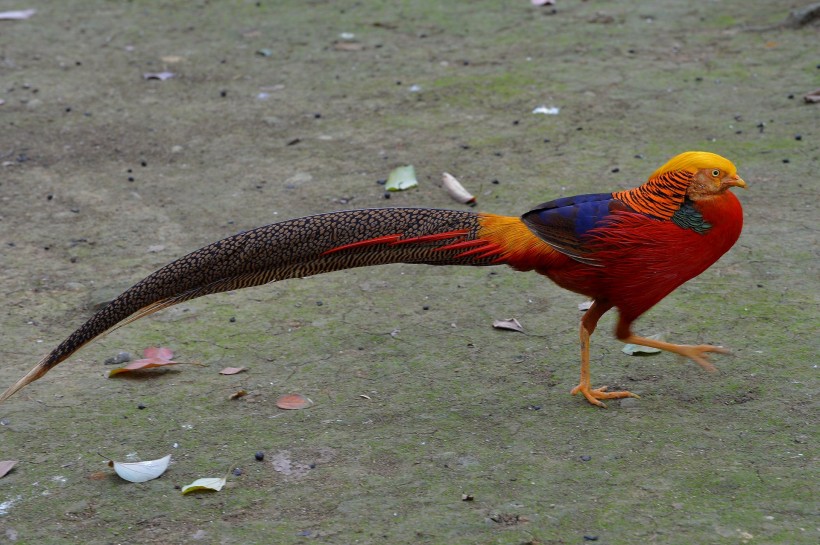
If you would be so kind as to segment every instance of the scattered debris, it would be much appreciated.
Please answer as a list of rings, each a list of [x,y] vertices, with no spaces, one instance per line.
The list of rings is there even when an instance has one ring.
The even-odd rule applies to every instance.
[[[401,191],[416,187],[418,183],[413,165],[408,165],[406,166],[398,167],[391,171],[386,182],[385,187],[388,191]]]
[[[7,461],[0,461],[0,478],[2,478],[9,473],[14,466],[19,462],[11,459]]]
[[[534,114],[558,115],[560,110],[558,107],[549,107],[542,105],[535,108],[532,112]]]
[[[445,171],[442,175],[442,186],[455,201],[472,206],[476,206],[476,198],[465,189],[458,179]]]
[[[159,459],[139,462],[117,462],[109,459],[108,463],[109,467],[113,467],[116,473],[124,480],[135,483],[144,482],[157,478],[165,472],[171,460],[171,454]]]
[[[522,326],[515,317],[503,320],[495,320],[493,323],[493,328],[521,332],[525,332]]]
[[[661,350],[657,348],[650,347],[639,345],[629,343],[624,345],[622,352],[628,355],[638,355],[653,354],[661,352]],[[646,337],[649,339],[658,340],[662,339],[662,334],[656,334]]]
[[[288,410],[295,410],[307,408],[313,404],[312,400],[300,394],[287,394],[278,398],[276,402],[276,406],[281,409]]]
[[[144,73],[142,77],[146,80],[157,80],[164,81],[175,77],[175,73],[164,71],[166,72],[155,72],[157,73],[152,72]]]
[[[35,9],[26,9],[24,10],[19,10],[0,12],[0,20],[24,20],[29,18],[35,14],[37,10]]]
[[[467,493],[463,494],[462,493],[461,500],[467,502],[474,501],[474,496],[470,494],[465,494]]]
[[[201,478],[196,480],[190,484],[182,487],[181,492],[183,495],[191,492],[200,491],[220,491],[224,486],[226,482],[226,477],[222,477],[220,478]]]
[[[246,367],[227,367],[218,372],[220,373],[218,374],[225,375],[232,375],[240,373],[248,370],[248,368]]]

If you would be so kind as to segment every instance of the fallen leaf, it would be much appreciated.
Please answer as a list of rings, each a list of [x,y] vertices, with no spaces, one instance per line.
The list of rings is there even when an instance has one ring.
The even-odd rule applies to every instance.
[[[148,347],[143,352],[144,359],[135,360],[122,367],[112,369],[107,376],[111,377],[120,373],[166,366],[182,364],[186,362],[178,362],[171,360],[173,353],[171,349],[163,347]]]
[[[303,409],[312,405],[314,403],[310,399],[300,394],[287,394],[278,398],[276,402],[276,406],[281,409],[288,410],[294,410]]]
[[[503,320],[495,320],[493,323],[493,327],[497,329],[510,330],[520,332],[524,332],[522,325],[514,318]]]
[[[109,466],[113,466],[117,474],[123,479],[127,481],[136,483],[143,482],[154,479],[162,475],[166,471],[171,459],[171,454],[159,459],[139,462],[132,462],[126,463],[113,461],[109,461]]]
[[[229,396],[229,399],[234,400],[241,398],[247,395],[248,392],[246,390],[242,389],[234,393]]]
[[[418,183],[413,165],[408,165],[406,166],[398,167],[391,171],[386,182],[385,187],[388,191],[401,191],[415,187],[419,184]]]
[[[463,204],[468,204],[472,206],[476,205],[476,198],[466,190],[460,182],[455,177],[446,172],[442,174],[442,185],[451,197],[456,201]]]
[[[818,89],[806,94],[803,98],[806,103],[816,103],[820,102],[820,89]]]
[[[653,354],[661,352],[661,349],[646,346],[628,343],[622,348],[622,352],[628,355],[632,355]],[[662,334],[655,334],[647,337],[648,339],[661,340],[662,338]]]
[[[226,477],[219,478],[201,478],[196,480],[190,484],[185,486],[181,490],[182,495],[197,491],[220,491],[226,483]]]
[[[224,375],[232,375],[237,374],[241,372],[247,371],[248,368],[244,367],[227,367],[225,368],[219,372],[219,374]]]
[[[0,12],[0,20],[23,20],[29,18],[36,13],[36,9],[28,9],[24,10],[20,10]]]
[[[150,80],[154,79],[162,81],[175,77],[175,73],[164,71],[166,72],[155,72],[157,73],[152,72],[144,73],[142,77],[146,80]]]
[[[170,56],[165,56],[161,57],[161,60],[165,63],[172,64],[184,61],[185,59],[184,57],[173,55],[168,55]]]
[[[0,478],[1,478],[8,474],[11,470],[19,461],[10,460],[8,461],[0,461]]]

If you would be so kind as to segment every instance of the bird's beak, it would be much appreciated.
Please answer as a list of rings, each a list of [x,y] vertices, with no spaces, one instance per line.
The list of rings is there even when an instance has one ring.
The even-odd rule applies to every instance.
[[[747,186],[746,182],[738,176],[734,174],[728,181],[725,185],[732,187],[740,187],[745,189]]]

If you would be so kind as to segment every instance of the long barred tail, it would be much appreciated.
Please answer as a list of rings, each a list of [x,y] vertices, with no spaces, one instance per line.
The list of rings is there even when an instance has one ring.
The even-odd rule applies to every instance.
[[[93,316],[37,364],[31,371],[0,395],[0,403],[69,357],[84,345],[113,329],[173,305],[205,295],[259,285],[274,281],[357,267],[393,263],[419,263],[437,265],[466,265],[479,266],[509,262],[504,241],[510,225],[526,239],[521,222],[516,218],[482,215],[465,211],[410,208],[384,208],[335,212],[284,221],[237,234],[199,249],[159,269],[124,292]]]

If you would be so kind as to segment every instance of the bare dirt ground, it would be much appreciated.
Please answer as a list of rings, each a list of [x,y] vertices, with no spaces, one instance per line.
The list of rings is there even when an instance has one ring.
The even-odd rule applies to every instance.
[[[717,264],[661,303],[638,323],[638,330],[681,342],[722,343],[734,356],[714,358],[721,372],[711,377],[669,355],[628,357],[608,334],[613,322],[608,316],[593,340],[593,380],[642,395],[599,411],[567,393],[577,383],[577,297],[534,275],[509,270],[397,266],[349,271],[199,299],[123,328],[87,348],[0,407],[0,459],[20,462],[0,483],[0,543],[429,543],[434,544],[817,543],[818,212],[818,105],[804,103],[802,96],[820,86],[818,25],[779,25],[799,3],[732,0],[706,2],[558,0],[556,7],[534,8],[526,1],[149,2],[0,0],[0,10],[38,8],[28,21],[0,21],[0,308],[1,385],[10,385],[108,299],[163,264],[213,240],[272,221],[338,209],[393,205],[457,207],[436,184],[442,171],[451,171],[478,195],[480,210],[515,215],[558,196],[633,187],[676,152],[710,150],[733,159],[750,188],[740,194],[747,222],[739,244]],[[129,379],[108,379],[105,358],[158,345],[171,347],[181,361],[201,362]],[[174,462],[162,478],[139,485],[120,481],[104,463],[106,459],[157,458],[171,453]],[[401,164],[415,164],[421,186],[385,200],[379,180]],[[220,493],[182,496],[176,486],[238,469]],[[274,401],[286,392],[300,392],[316,402],[311,409],[282,412]],[[493,330],[492,319],[515,316],[526,334]],[[232,378],[217,374],[225,365],[250,367]],[[561,108],[557,116],[532,114],[539,105]],[[145,80],[144,72],[174,72],[168,80]]]

